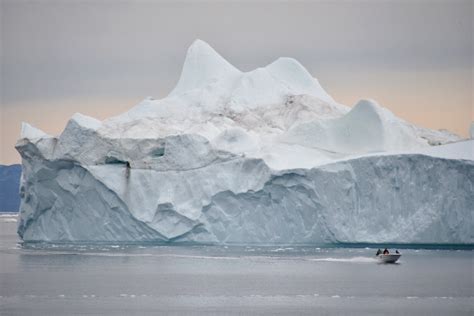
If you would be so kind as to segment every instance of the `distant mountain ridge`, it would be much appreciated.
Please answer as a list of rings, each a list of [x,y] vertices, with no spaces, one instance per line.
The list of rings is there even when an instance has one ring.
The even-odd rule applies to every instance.
[[[19,190],[21,174],[22,170],[21,165],[16,164],[14,165],[0,165],[0,212],[15,212],[19,211],[20,201],[20,197]]]

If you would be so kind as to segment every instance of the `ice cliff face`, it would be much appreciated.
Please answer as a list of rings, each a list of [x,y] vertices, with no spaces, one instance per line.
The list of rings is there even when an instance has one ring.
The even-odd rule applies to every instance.
[[[409,243],[473,243],[472,216],[474,167],[473,142],[469,141],[434,147],[429,145],[459,141],[454,134],[418,128],[398,118],[374,101],[362,100],[352,108],[336,103],[297,61],[283,57],[267,66],[243,74],[202,41],[196,41],[188,51],[180,80],[170,95],[161,100],[146,99],[126,113],[103,122],[78,114],[72,117],[60,137],[50,136],[25,123],[17,147],[23,159],[22,200],[18,232],[25,241],[117,241],[132,242],[155,241],[234,243],[404,242]]]

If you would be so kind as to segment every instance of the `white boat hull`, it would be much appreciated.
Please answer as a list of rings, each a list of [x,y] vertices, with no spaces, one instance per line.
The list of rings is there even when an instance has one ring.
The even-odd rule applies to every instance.
[[[382,254],[377,256],[378,261],[382,263],[393,263],[397,262],[400,257],[401,257],[401,254],[390,254],[384,255]]]

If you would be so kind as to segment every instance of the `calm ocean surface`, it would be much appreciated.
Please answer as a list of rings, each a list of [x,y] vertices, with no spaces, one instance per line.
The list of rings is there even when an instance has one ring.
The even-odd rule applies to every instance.
[[[219,247],[215,246],[99,245],[21,245],[16,233],[14,218],[0,217],[0,315],[183,315],[244,315],[248,314],[289,315],[473,315],[474,303],[474,263],[472,250],[427,250],[403,249],[400,264],[378,264],[373,258],[376,248],[344,248],[275,246]]]

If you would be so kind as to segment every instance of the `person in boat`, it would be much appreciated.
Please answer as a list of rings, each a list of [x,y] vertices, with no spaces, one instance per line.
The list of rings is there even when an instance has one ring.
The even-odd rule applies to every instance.
[[[400,254],[398,250],[396,250],[396,254]]]
[[[378,256],[382,253],[381,249],[378,249],[376,253],[376,256]]]
[[[389,253],[389,251],[386,247],[383,252],[384,255],[388,255]]]

